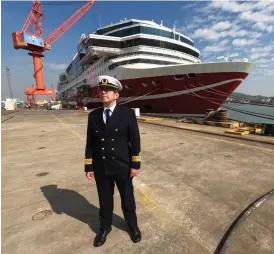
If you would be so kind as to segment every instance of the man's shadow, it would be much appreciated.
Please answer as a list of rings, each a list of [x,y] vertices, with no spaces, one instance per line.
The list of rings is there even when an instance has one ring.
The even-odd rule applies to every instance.
[[[62,215],[60,214],[65,214],[72,217],[85,223],[90,227],[93,232],[98,233],[100,228],[99,217],[99,209],[92,204],[83,196],[77,192],[69,189],[63,189],[57,188],[57,185],[47,185],[40,188],[42,192],[48,201],[51,206],[52,210],[57,214]],[[119,216],[113,213],[113,220],[112,225],[117,228],[124,231],[128,232],[127,225],[125,221]]]

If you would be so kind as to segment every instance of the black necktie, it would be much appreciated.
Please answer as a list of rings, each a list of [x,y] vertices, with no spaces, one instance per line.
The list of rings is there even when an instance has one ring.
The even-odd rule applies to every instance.
[[[107,124],[110,118],[110,109],[105,109],[106,117],[106,124]]]

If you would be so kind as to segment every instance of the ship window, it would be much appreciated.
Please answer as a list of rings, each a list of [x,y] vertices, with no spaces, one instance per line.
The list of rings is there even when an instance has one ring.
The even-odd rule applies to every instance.
[[[143,87],[148,87],[148,84],[144,83],[142,83]]]
[[[114,30],[124,27],[129,26],[135,24],[136,24],[136,22],[130,21],[128,22],[127,22],[115,25],[105,28],[98,29],[96,32],[97,34],[101,35],[103,34],[111,31]]]
[[[178,51],[191,55],[195,57],[199,57],[199,53],[189,48],[173,43],[165,41],[161,41],[156,39],[140,38],[135,38],[137,39],[126,40],[128,41],[122,41],[121,44],[122,48],[124,48],[141,45],[151,46],[174,50]]]
[[[164,61],[155,60],[145,59],[130,59],[132,60],[127,60],[111,64],[108,68],[110,69],[108,70],[111,70],[121,65],[137,63],[150,63],[164,65],[168,65],[172,64],[172,63]]]
[[[160,83],[160,81],[159,80],[156,80],[152,81],[152,84],[155,85],[159,85]]]
[[[188,77],[193,78],[197,77],[196,76],[196,74],[192,73],[190,73],[189,72]]]
[[[138,56],[142,54],[143,55],[149,55],[149,56],[153,55],[158,56],[162,56],[176,58],[178,59],[187,61],[192,62],[192,61],[186,58],[180,56],[172,55],[172,56],[162,53],[149,53],[149,54],[145,52],[137,52],[133,54],[131,53],[120,54],[118,57],[117,55],[109,57],[109,59],[114,59],[119,57],[128,56]]]
[[[125,88],[130,89],[133,87],[130,85],[125,85]]]
[[[174,35],[174,33],[159,29],[155,28],[140,26],[135,26],[137,27],[133,27],[125,28],[121,30],[113,32],[108,34],[109,36],[122,37],[138,34],[140,33],[154,35],[169,38],[178,40],[180,39],[180,41],[188,44],[192,46],[194,46],[194,43],[191,41],[182,36],[181,35],[179,39],[179,35],[177,34]]]
[[[174,78],[176,80],[183,80],[184,79],[184,75],[175,75]]]
[[[152,110],[152,106],[149,104],[147,104],[144,106],[145,110],[150,111]]]
[[[94,39],[92,38],[88,40],[89,46],[109,47],[110,48],[125,48],[142,45],[158,47],[174,50],[186,53],[187,54],[197,57],[199,57],[199,53],[187,47],[173,43],[165,41],[161,41],[156,39],[140,38],[132,39],[124,41],[113,41],[102,39]]]

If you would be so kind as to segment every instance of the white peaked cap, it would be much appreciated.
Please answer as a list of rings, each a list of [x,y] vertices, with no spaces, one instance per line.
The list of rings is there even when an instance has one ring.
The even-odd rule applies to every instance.
[[[103,76],[98,76],[96,79],[95,83],[99,86],[107,86],[112,87],[118,90],[119,91],[123,90],[122,89],[122,83],[121,85],[120,81],[113,77],[105,75],[101,75]]]

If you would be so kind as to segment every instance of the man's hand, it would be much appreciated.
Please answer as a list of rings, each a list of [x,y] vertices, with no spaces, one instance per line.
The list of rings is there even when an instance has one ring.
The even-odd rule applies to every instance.
[[[139,170],[131,168],[130,173],[130,177],[134,177],[138,175],[139,174]]]
[[[94,177],[94,172],[86,172],[86,177],[89,179],[87,180],[92,180]]]

